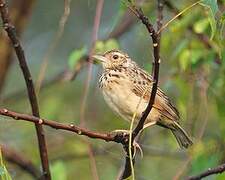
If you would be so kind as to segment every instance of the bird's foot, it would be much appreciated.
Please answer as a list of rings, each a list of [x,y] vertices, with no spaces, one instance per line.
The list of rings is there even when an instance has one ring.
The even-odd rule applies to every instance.
[[[116,134],[118,134],[118,136],[122,136],[128,144],[129,142],[129,138],[130,130],[119,129],[111,131],[111,133]],[[141,147],[136,140],[135,138],[133,142],[134,152],[133,157],[135,157],[137,151],[141,151],[140,152],[141,157],[143,157],[143,151]]]
[[[143,151],[141,147],[137,142],[135,139],[133,143],[134,149],[134,153],[133,157],[135,157],[137,151],[139,150],[140,152],[141,158],[143,158]]]

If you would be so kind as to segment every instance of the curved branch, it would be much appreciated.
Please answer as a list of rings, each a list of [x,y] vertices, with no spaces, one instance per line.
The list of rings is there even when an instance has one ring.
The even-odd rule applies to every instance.
[[[224,172],[225,170],[225,163],[223,164],[218,166],[214,168],[210,168],[207,170],[199,174],[200,175],[192,176],[189,177],[185,180],[199,180],[205,177],[215,174],[219,174]]]
[[[15,51],[18,58],[19,63],[26,83],[28,95],[33,115],[39,117],[39,110],[36,96],[31,74],[27,65],[25,55],[22,47],[18,38],[16,34],[15,28],[12,24],[10,20],[9,15],[8,8],[7,8],[5,0],[0,0],[0,11],[3,23],[3,26],[9,37],[13,45]],[[44,131],[41,125],[39,124],[35,124],[38,140],[39,147],[39,151],[41,158],[43,174],[43,178],[50,180],[51,178],[48,159],[47,150]]]
[[[150,99],[148,104],[144,112],[143,113],[141,118],[132,133],[132,138],[131,143],[132,145],[131,150],[132,158],[134,153],[134,149],[133,144],[134,140],[141,131],[143,128],[146,119],[152,108],[154,103],[157,90],[159,72],[160,56],[160,36],[154,28],[152,24],[150,22],[147,16],[145,16],[141,8],[137,8],[135,5],[131,4],[129,8],[145,26],[148,31],[153,43],[153,48],[154,60],[152,73],[153,75],[153,85],[151,91]],[[124,145],[124,150],[126,151],[127,155],[126,157],[124,170],[122,173],[122,177],[120,178],[124,179],[128,178],[131,174],[131,164],[129,152],[129,145],[128,143]],[[162,1],[159,0],[158,3],[158,23],[158,28],[160,28],[162,19],[163,17],[162,15],[163,5]],[[132,162],[134,165],[135,161],[135,160],[133,157]]]

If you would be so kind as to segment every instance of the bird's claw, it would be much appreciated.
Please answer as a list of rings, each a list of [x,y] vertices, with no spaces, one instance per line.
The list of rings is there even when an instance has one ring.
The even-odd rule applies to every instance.
[[[139,150],[140,152],[141,157],[143,158],[143,151],[141,147],[137,142],[135,139],[133,143],[134,150],[133,159],[135,156],[137,151]],[[116,129],[118,130],[114,130],[110,132],[113,133],[120,133],[125,136],[125,135],[129,135],[130,134],[130,130]]]
[[[134,148],[134,152],[133,159],[135,156],[138,149],[140,152],[141,158],[143,158],[143,151],[140,145],[134,140],[133,144]]]

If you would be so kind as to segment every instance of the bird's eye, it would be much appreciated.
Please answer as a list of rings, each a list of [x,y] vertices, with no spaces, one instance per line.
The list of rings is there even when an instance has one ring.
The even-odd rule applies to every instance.
[[[120,57],[117,55],[113,55],[113,59],[118,59]]]

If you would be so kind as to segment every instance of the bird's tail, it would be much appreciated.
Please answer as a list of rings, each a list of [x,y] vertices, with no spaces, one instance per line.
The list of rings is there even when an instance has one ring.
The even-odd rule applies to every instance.
[[[178,143],[181,148],[187,148],[191,145],[193,144],[192,140],[189,138],[187,134],[178,123],[174,122],[173,125],[174,128],[172,129],[171,130],[176,139]]]

